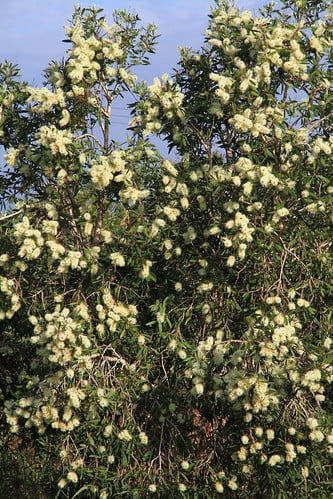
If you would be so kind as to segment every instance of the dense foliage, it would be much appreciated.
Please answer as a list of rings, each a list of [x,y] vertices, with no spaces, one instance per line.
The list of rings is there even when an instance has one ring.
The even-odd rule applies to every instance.
[[[333,9],[324,1],[285,0],[282,8],[267,7],[256,17],[217,0],[211,12],[203,46],[198,53],[184,48],[174,76],[163,75],[150,85],[135,80],[134,67],[148,63],[148,54],[153,52],[157,37],[154,26],[140,27],[138,16],[116,11],[113,26],[108,26],[100,10],[77,8],[66,32],[69,48],[63,62],[52,62],[45,72],[45,86],[35,89],[20,81],[16,67],[5,61],[0,67],[1,143],[6,149],[6,166],[1,176],[2,204],[8,211],[1,217],[0,292],[0,318],[2,369],[0,377],[3,405],[2,448],[31,442],[37,455],[48,455],[50,490],[57,490],[57,497],[144,497],[155,493],[162,497],[291,497],[296,489],[300,497],[327,497],[333,492],[332,311],[333,270],[332,239]],[[133,99],[127,144],[117,144],[112,138],[112,106],[129,91]],[[166,159],[149,141],[155,135],[164,138],[178,160]]]

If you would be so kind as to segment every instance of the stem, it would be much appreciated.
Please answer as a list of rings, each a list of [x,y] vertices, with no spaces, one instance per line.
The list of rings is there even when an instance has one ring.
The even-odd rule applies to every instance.
[[[14,217],[20,214],[21,213],[23,213],[23,209],[21,209],[16,212],[6,215],[2,217],[0,217],[0,221]]]

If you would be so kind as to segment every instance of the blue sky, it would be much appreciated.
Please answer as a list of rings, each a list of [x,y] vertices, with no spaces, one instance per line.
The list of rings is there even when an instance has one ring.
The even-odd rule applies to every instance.
[[[75,5],[87,7],[94,3],[88,0],[79,1],[71,0],[1,0],[0,35],[0,60],[6,59],[19,65],[23,79],[33,86],[40,86],[42,81],[42,72],[48,65],[51,60],[60,60],[64,55],[69,46],[61,41],[65,36],[63,27],[69,24]],[[178,61],[178,46],[190,46],[196,49],[200,48],[203,40],[203,33],[208,24],[208,16],[213,0],[95,0],[96,7],[104,9],[108,24],[112,24],[112,11],[117,8],[133,10],[139,14],[143,24],[154,23],[158,26],[158,31],[161,36],[150,66],[144,68],[139,75],[150,83],[154,76],[159,76],[166,72],[170,74]],[[238,0],[236,5],[243,10],[249,9],[256,14],[259,7],[263,4],[263,0]],[[128,119],[121,117],[127,112],[120,110],[118,118],[119,126]]]
[[[1,0],[0,35],[0,59],[7,59],[20,65],[24,79],[31,84],[40,84],[42,71],[52,59],[60,59],[64,54],[67,46],[60,41],[64,38],[63,28],[71,17],[75,5],[86,7],[93,3],[89,1],[59,0]],[[147,80],[165,72],[171,72],[178,59],[178,46],[192,46],[198,49],[203,39],[202,35],[207,26],[207,18],[212,1],[206,0],[96,0],[95,5],[104,9],[110,24],[112,23],[112,10],[116,8],[124,8],[137,11],[144,24],[151,22],[157,24],[161,36],[157,50],[157,54],[152,59],[152,67],[147,70]],[[243,9],[250,9],[255,11],[264,2],[252,0],[238,0],[237,5]]]

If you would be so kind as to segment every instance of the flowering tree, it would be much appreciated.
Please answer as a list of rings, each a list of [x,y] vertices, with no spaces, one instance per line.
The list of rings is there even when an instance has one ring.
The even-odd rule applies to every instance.
[[[46,71],[47,83],[41,90],[19,83],[13,66],[2,65],[2,142],[8,150],[5,159],[12,171],[4,179],[5,192],[18,198],[15,211],[3,218],[1,269],[1,322],[6,370],[2,382],[5,417],[13,434],[39,435],[42,443],[51,443],[59,497],[70,497],[75,492],[90,497],[142,496],[156,492],[162,496],[207,497],[287,497],[296,489],[305,497],[321,497],[332,492],[332,321],[331,310],[332,282],[332,112],[333,10],[325,2],[285,1],[283,10],[269,6],[256,17],[217,1],[212,9],[204,46],[198,53],[184,48],[174,78],[156,78],[152,86],[135,82],[132,67],[147,62],[146,55],[154,49],[155,28],[139,29],[137,17],[119,11],[111,28],[95,9],[77,9],[67,33],[71,47],[65,62],[52,64]],[[112,104],[125,90],[133,92],[131,134],[125,146],[112,142]],[[156,133],[177,153],[177,162],[162,157],[147,139]]]

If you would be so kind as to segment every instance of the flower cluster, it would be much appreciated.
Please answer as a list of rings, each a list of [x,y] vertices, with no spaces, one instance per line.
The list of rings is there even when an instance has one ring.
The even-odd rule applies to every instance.
[[[64,108],[66,104],[65,101],[65,96],[63,91],[60,87],[54,92],[46,88],[40,88],[28,87],[27,90],[31,96],[27,100],[28,103],[34,103],[33,111],[41,114],[47,111],[51,111],[54,106],[59,106],[60,108]]]
[[[154,84],[148,87],[149,97],[146,97],[144,102],[142,102],[140,113],[135,116],[131,122],[131,126],[139,126],[143,128],[143,134],[148,135],[152,133],[159,133],[161,130],[161,119],[166,118],[170,120],[183,119],[183,112],[182,107],[183,95],[178,88],[169,78],[167,73],[160,78],[154,78]]]
[[[28,217],[24,215],[23,220],[15,224],[14,236],[15,236],[17,243],[21,246],[18,252],[18,256],[23,259],[24,258],[31,260],[38,258],[40,255],[45,241],[41,231],[38,229],[32,227]]]
[[[20,297],[17,291],[17,284],[14,279],[9,278],[9,279],[4,276],[0,276],[0,290],[3,295],[0,311],[0,320],[9,319],[19,310],[21,306]],[[0,258],[4,257],[4,255],[1,255]]]
[[[44,125],[46,126],[42,126],[36,134],[36,140],[37,144],[49,149],[53,155],[59,154],[65,156],[69,156],[68,146],[73,143],[73,137],[72,133],[67,130],[62,130],[58,129],[55,125],[48,126]]]
[[[67,35],[69,35],[73,44],[73,48],[69,52],[70,58],[68,64],[68,70],[69,76],[73,84],[76,85],[80,83],[83,79],[88,77],[97,80],[97,71],[101,68],[97,55],[101,48],[101,41],[97,38],[93,36],[86,39],[83,27],[79,24],[73,27],[67,27],[66,29]]]

